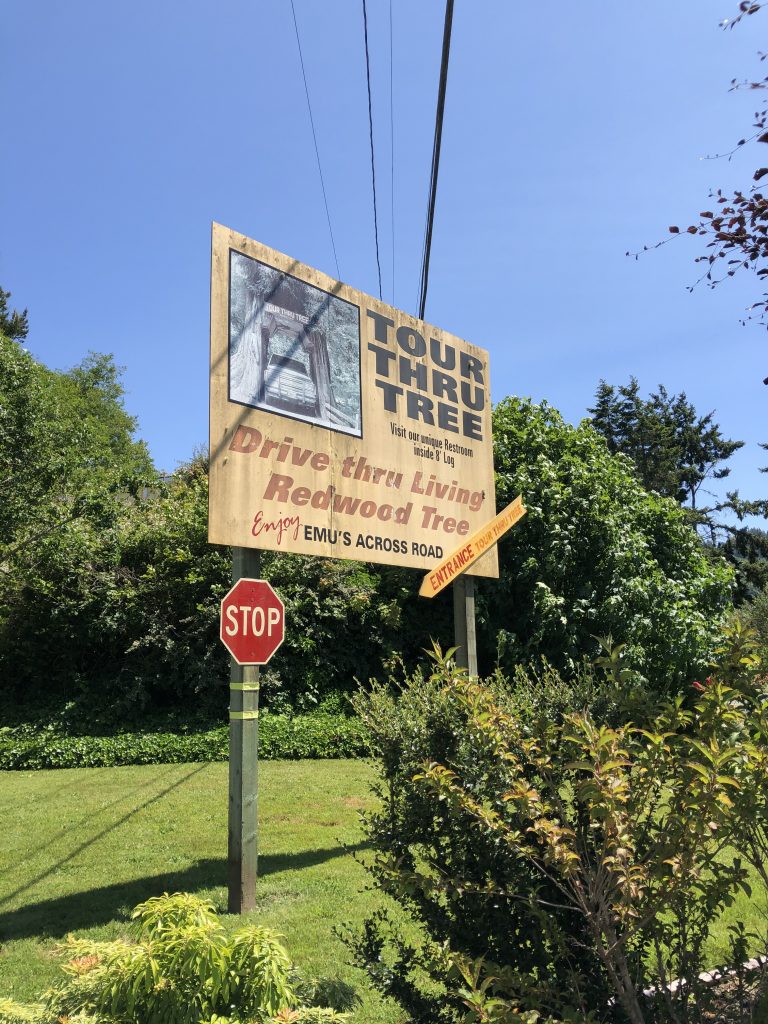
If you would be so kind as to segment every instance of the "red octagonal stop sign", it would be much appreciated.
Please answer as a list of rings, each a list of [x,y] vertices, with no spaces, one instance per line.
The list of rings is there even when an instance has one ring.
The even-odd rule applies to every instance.
[[[268,662],[284,640],[284,605],[267,581],[245,578],[241,578],[234,585],[221,602],[220,638],[238,665],[263,665]]]

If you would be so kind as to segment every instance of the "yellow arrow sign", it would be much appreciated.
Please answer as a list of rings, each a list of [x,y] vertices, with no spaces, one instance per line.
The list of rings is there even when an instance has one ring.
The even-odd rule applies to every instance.
[[[436,567],[426,574],[420,588],[419,595],[432,598],[478,559],[510,529],[527,511],[522,502],[522,495],[518,496],[492,520],[465,541],[463,545],[450,554]]]

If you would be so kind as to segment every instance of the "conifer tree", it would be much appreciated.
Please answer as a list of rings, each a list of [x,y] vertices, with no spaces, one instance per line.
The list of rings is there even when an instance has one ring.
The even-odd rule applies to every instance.
[[[640,396],[638,380],[631,376],[629,384],[616,387],[601,380],[595,395],[595,406],[589,409],[593,427],[604,436],[611,451],[624,453],[632,459],[641,482],[646,489],[655,491],[695,510],[699,504],[697,498],[706,481],[723,479],[730,474],[730,467],[724,464],[745,442],[726,439],[714,419],[714,411],[700,417],[684,392],[672,396],[662,384],[646,400]]]
[[[21,314],[16,310],[8,310],[8,304],[11,294],[0,287],[0,334],[11,340],[21,341],[27,336],[29,327],[26,308]]]

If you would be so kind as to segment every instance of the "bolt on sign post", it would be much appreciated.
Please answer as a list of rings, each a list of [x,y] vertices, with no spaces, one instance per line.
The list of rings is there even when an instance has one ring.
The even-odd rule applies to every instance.
[[[235,548],[235,559],[245,563],[252,548],[349,559],[428,570],[484,525],[495,513],[489,365],[488,352],[223,226],[212,225],[210,407],[209,542]],[[494,544],[462,574],[462,587],[475,576],[498,577],[498,559]],[[258,675],[257,668],[233,666],[233,674]],[[241,575],[256,578],[259,570],[243,568]]]
[[[220,638],[231,654],[230,690],[230,730],[228,844],[228,908],[230,913],[241,913],[255,908],[255,888],[258,862],[258,754],[259,666],[268,662],[284,639],[284,606],[268,582],[248,576],[259,572],[260,555],[257,550],[235,548],[233,554],[233,586],[221,602]]]

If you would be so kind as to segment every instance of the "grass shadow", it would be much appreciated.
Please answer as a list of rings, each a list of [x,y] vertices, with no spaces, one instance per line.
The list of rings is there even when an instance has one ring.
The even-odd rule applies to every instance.
[[[184,891],[193,892],[227,885],[227,864],[225,858],[206,858],[178,872],[172,871],[74,893],[53,899],[41,901],[0,914],[0,942],[29,938],[48,939],[62,938],[70,932],[105,925],[120,917],[126,917],[136,904],[165,892]],[[259,857],[259,877],[310,867],[367,847],[367,843],[361,842],[348,846],[319,848],[286,854],[264,855]]]
[[[140,811],[145,810],[158,801],[183,785],[206,768],[208,764],[204,763],[193,767],[185,775],[168,785],[145,801],[131,808],[118,818],[79,844],[65,856],[17,888],[0,899],[0,907],[14,899],[22,893],[30,889],[51,875],[110,833],[127,822]],[[147,782],[101,807],[96,814],[100,814],[153,785],[157,780],[153,777]],[[73,830],[78,830],[82,828],[83,823],[96,815],[88,816],[37,848],[36,853],[46,849],[53,844],[61,841],[62,836]]]

